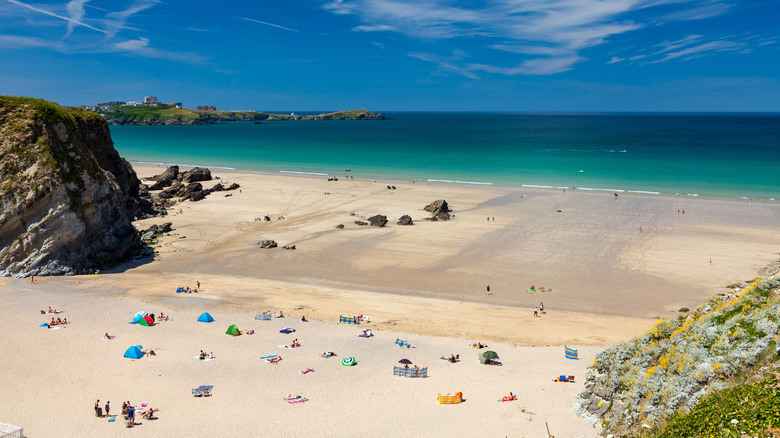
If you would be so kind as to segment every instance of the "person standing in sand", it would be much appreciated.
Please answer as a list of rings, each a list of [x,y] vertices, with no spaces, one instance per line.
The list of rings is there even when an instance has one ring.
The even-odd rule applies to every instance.
[[[110,401],[107,401],[104,408],[105,410],[105,415],[106,417],[110,417]]]
[[[491,295],[490,288],[489,284],[488,286],[487,284],[487,295]]]
[[[100,400],[98,399],[95,404],[94,406],[95,414],[96,417],[101,417],[100,412],[100,405],[99,407]]]
[[[35,276],[31,276],[30,278],[30,282],[31,284],[35,284],[34,277]]]
[[[535,307],[534,310],[534,317],[537,317],[538,315],[538,307]]]

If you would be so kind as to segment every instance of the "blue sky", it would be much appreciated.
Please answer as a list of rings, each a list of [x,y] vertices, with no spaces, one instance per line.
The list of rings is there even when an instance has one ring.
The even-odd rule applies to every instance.
[[[662,0],[287,0],[278,1],[72,0],[67,2],[0,0],[0,94],[39,96],[68,106],[113,100],[138,100],[152,94],[167,102],[183,102],[186,107],[209,104],[224,109],[323,111],[364,107],[378,111],[780,111],[780,1]]]

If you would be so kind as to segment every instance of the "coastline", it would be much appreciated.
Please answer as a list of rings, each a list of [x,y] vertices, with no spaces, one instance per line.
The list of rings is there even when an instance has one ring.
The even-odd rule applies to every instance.
[[[456,178],[452,179],[441,177],[400,178],[392,175],[394,171],[359,173],[359,181],[369,181],[390,184],[415,182],[416,183],[458,187],[483,187],[504,190],[535,190],[547,192],[560,192],[564,189],[568,192],[577,193],[612,194],[669,198],[696,199],[752,203],[780,204],[780,200],[773,196],[756,196],[752,197],[734,193],[710,193],[702,191],[688,193],[684,191],[665,191],[661,189],[621,188],[619,184],[604,184],[604,187],[589,187],[567,186],[559,184],[527,181],[528,182],[512,182],[500,180],[494,181],[468,181]],[[314,170],[300,169],[286,169],[275,166],[264,168],[246,168],[202,163],[154,162],[141,160],[127,159],[133,167],[157,167],[164,168],[173,165],[177,165],[183,169],[190,169],[196,167],[207,168],[225,172],[255,175],[283,175],[316,178],[332,176],[339,178],[355,174],[342,171],[338,172],[328,172],[323,169]]]

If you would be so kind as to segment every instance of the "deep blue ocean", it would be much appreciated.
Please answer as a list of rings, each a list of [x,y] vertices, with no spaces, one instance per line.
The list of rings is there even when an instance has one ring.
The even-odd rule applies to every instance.
[[[780,115],[598,114],[569,114],[403,113],[385,113],[392,119],[381,121],[287,121],[196,126],[111,126],[111,135],[120,154],[131,162],[191,165],[272,173],[298,172],[342,177],[350,172],[355,178],[397,181],[429,181],[440,184],[480,184],[500,186],[540,186],[552,189],[600,190],[645,193],[649,195],[673,195],[740,198],[777,202],[780,198]]]

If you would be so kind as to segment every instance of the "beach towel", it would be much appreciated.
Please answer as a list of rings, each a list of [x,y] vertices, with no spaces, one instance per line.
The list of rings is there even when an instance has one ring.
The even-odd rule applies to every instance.
[[[289,334],[295,332],[295,329],[285,327],[281,331],[280,329],[280,333]]]
[[[309,399],[307,399],[303,397],[298,397],[294,398],[290,398],[285,400],[290,404],[297,404],[302,403],[307,401]]]
[[[211,358],[207,357],[203,359],[200,359],[200,356],[195,356],[195,360],[196,359],[204,361],[210,361],[215,359],[216,358]]]
[[[261,356],[260,358],[263,359],[268,359],[273,358],[279,355],[275,354],[272,354],[272,355]]]
[[[357,336],[360,337],[369,338],[373,336],[371,335],[363,334],[361,334],[359,335]]]
[[[286,344],[284,345],[277,346],[280,348],[295,349],[300,347],[301,346],[297,346],[287,345]]]

